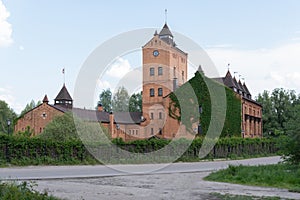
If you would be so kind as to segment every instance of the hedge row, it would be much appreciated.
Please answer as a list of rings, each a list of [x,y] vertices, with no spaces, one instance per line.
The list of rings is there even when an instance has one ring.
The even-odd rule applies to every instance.
[[[108,163],[136,163],[159,162],[169,162],[177,160],[199,160],[199,153],[203,154],[208,151],[206,155],[201,157],[207,159],[235,157],[250,157],[262,155],[268,155],[275,154],[278,150],[276,139],[254,139],[232,138],[222,138],[218,140],[209,140],[203,143],[203,139],[199,138],[192,141],[181,139],[172,141],[155,139],[136,141],[125,143],[121,140],[114,140],[113,145],[105,144],[98,144],[83,145],[80,141],[54,142],[50,140],[45,140],[38,138],[14,137],[9,137],[5,135],[0,135],[0,164],[10,163],[15,165],[54,164],[72,164],[97,163],[96,159],[93,158],[92,154],[97,156],[101,162]]]
[[[12,164],[19,165],[27,165],[32,164],[36,165],[41,164],[68,164],[83,163],[92,160],[92,158],[84,146],[80,141],[76,141],[58,142],[49,140],[45,140],[38,138],[16,137],[8,136],[4,135],[0,135],[0,164],[6,163],[8,162]]]

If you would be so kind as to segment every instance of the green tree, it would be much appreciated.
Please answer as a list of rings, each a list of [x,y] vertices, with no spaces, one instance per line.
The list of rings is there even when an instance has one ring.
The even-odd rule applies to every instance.
[[[99,103],[102,104],[103,108],[106,112],[111,112],[112,110],[112,94],[110,90],[111,89],[105,89],[107,90],[103,90],[101,94],[100,93],[99,98],[100,100],[98,101],[98,105]]]
[[[300,150],[299,152],[300,146],[300,128],[299,124],[300,120],[300,104],[296,105],[295,104],[292,115],[293,115],[289,120],[286,125],[287,133],[287,139],[285,140],[283,140],[283,151],[286,160],[291,162],[295,164],[300,164]]]
[[[273,104],[274,110],[275,113],[274,113],[276,120],[278,124],[278,129],[284,131],[285,129],[285,124],[291,116],[292,108],[292,102],[294,99],[295,98],[294,91],[288,91],[281,88],[276,88],[278,89],[274,89],[271,96],[271,100]]]
[[[129,102],[129,111],[132,112],[142,112],[142,92],[141,92],[134,94],[130,97]]]
[[[14,122],[16,118],[17,115],[16,114],[8,105],[5,101],[0,100],[0,132],[7,133],[8,131],[8,126],[7,122],[9,119],[11,123],[10,127],[10,131],[12,131],[14,126]]]
[[[60,116],[56,116],[45,128],[42,134],[39,135],[40,138],[46,139],[50,139],[55,141],[59,141],[80,140],[85,142],[85,144],[89,143],[102,142],[107,141],[110,136],[108,130],[97,122],[90,122],[84,121],[75,116],[71,113],[66,113]]]
[[[259,94],[256,100],[263,106],[263,132],[268,134],[270,133],[273,135],[278,135],[286,133],[286,125],[288,121],[292,118],[292,114],[295,107],[300,101],[299,97],[296,96],[295,91],[291,90],[286,90],[282,88],[277,88],[272,91],[271,95],[268,91],[265,91],[261,94]]]
[[[263,132],[266,133],[272,132],[274,131],[273,129],[278,127],[278,124],[275,117],[272,100],[271,101],[271,96],[269,92],[265,90],[261,95],[260,93],[256,99],[257,103],[258,102],[262,105],[263,113],[262,117],[263,121]]]
[[[129,111],[129,96],[128,92],[125,87],[121,86],[121,88],[120,86],[115,94],[114,94],[112,102],[112,107],[114,112],[124,112]]]
[[[72,113],[66,113],[63,115],[54,117],[54,118],[45,128],[42,134],[39,135],[39,137],[47,139],[50,139],[60,141],[65,141],[69,140],[76,139],[78,138],[76,132],[76,128],[74,122]]]
[[[31,102],[27,104],[23,110],[21,112],[20,116],[24,115],[25,113],[36,107],[41,104],[41,101],[38,101],[36,104],[34,100],[31,101]]]

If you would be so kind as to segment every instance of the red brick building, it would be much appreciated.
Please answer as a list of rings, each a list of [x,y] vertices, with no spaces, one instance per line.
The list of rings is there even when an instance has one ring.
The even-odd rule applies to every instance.
[[[169,111],[170,99],[168,95],[186,82],[187,82],[187,70],[188,54],[177,47],[174,41],[174,37],[166,23],[159,33],[155,32],[154,36],[142,47],[143,77],[142,113],[136,112],[132,112],[106,113],[99,104],[97,111],[78,108],[73,108],[73,101],[69,93],[64,85],[55,99],[54,104],[50,106],[47,96],[44,97],[43,103],[25,114],[18,120],[14,131],[24,131],[28,126],[32,129],[35,135],[41,133],[47,124],[52,120],[54,116],[61,115],[66,112],[71,111],[84,120],[89,121],[96,121],[101,123],[109,129],[112,138],[121,138],[126,141],[130,140],[143,139],[154,137],[170,139],[177,137],[193,138],[194,136],[187,132],[185,127],[176,119],[169,116]],[[225,77],[215,78],[215,80],[220,82],[234,91],[241,100],[242,104],[241,123],[242,137],[262,137],[262,106],[253,100],[247,86],[234,78],[228,71]]]
[[[237,81],[235,77],[232,77],[232,76],[229,70],[228,71],[225,76],[226,77],[216,78],[213,79],[222,83],[226,86],[234,91],[241,100],[242,109],[241,117],[242,121],[241,126],[242,134],[241,132],[242,137],[262,137],[262,107],[259,103],[252,99],[252,96],[247,87],[245,83],[241,83],[241,80]]]

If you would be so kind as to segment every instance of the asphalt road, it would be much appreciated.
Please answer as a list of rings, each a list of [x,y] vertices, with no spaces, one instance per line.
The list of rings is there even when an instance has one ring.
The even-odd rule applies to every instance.
[[[116,165],[104,166],[100,165],[94,166],[36,166],[24,167],[0,168],[0,179],[13,180],[35,180],[36,186],[33,188],[41,192],[47,191],[48,193],[63,199],[78,200],[92,200],[103,199],[122,200],[127,199],[131,200],[140,199],[146,200],[159,199],[171,199],[180,200],[184,199],[195,200],[207,199],[216,200],[219,198],[211,194],[214,193],[255,196],[275,196],[284,199],[300,199],[300,194],[290,192],[285,189],[270,188],[264,187],[243,186],[234,184],[203,181],[203,178],[213,171],[225,168],[229,165],[255,165],[274,164],[280,162],[280,157],[271,157],[229,161],[221,161],[189,163],[156,164],[136,165]]]
[[[276,156],[274,157],[269,157],[241,160],[219,161],[205,161],[201,162],[185,163],[152,164],[128,165],[106,165],[84,166],[36,166],[22,167],[0,168],[0,180],[41,180],[60,179],[89,178],[106,177],[126,175],[164,174],[175,173],[202,172],[213,171],[228,167],[228,165],[251,165],[274,164],[280,162],[280,156]]]

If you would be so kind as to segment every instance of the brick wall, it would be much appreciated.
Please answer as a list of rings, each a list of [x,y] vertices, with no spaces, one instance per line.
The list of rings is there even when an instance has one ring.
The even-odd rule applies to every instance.
[[[29,126],[31,131],[32,130],[34,135],[37,135],[41,133],[49,122],[52,121],[55,116],[61,115],[65,114],[63,112],[59,110],[44,102],[44,103],[40,105],[32,110],[28,112],[18,120],[15,126],[15,131],[17,132],[21,131],[21,132],[25,131]]]

